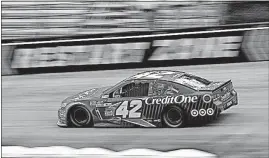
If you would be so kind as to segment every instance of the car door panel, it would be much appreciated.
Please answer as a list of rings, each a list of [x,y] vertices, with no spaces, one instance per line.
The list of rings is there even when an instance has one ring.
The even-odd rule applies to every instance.
[[[108,92],[110,94],[104,94],[108,96],[110,96],[104,100],[103,105],[103,106],[97,108],[103,120],[111,120],[118,119],[116,120],[129,119],[140,119],[144,117],[142,113],[144,108],[145,103],[145,99],[148,95],[149,83],[144,81],[137,82],[135,81],[131,81],[131,82],[123,84],[116,88],[112,91]]]
[[[144,102],[145,103],[143,99],[139,98],[133,98],[135,97],[130,98],[125,97],[123,98],[113,98],[106,100],[108,101],[103,104],[104,105],[103,107],[99,107],[97,108],[100,112],[101,115],[103,119],[111,119],[115,117],[115,118],[126,119],[126,118],[131,119],[140,119],[142,116],[142,111]]]

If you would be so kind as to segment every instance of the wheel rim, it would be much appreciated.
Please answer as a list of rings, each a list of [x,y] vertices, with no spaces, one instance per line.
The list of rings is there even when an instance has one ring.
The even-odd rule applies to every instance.
[[[174,126],[176,125],[180,125],[183,121],[183,117],[180,110],[173,108],[172,108],[168,110],[166,114],[166,119],[168,123]]]
[[[82,125],[87,123],[89,119],[89,117],[88,112],[83,108],[79,107],[75,109],[73,113],[73,117],[75,122],[78,124]]]

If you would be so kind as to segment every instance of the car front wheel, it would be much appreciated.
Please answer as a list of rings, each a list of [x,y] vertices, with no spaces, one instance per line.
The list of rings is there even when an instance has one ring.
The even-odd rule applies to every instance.
[[[72,125],[76,127],[92,127],[93,125],[92,116],[90,112],[85,106],[81,105],[77,105],[72,108],[71,109],[69,113],[69,118],[71,122]]]

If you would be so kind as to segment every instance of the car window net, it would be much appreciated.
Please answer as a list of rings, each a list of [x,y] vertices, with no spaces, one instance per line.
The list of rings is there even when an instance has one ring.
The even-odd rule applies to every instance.
[[[148,94],[149,84],[147,83],[140,83],[136,84],[134,83],[130,83],[132,84],[125,85],[122,89],[122,97],[131,97],[144,96],[148,96]]]

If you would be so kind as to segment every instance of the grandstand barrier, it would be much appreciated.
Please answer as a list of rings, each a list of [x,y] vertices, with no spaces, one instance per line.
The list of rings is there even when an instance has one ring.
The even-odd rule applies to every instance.
[[[37,41],[31,39],[16,41],[11,41],[2,43],[2,75],[33,73],[58,72],[81,71],[86,70],[107,69],[130,68],[156,66],[187,65],[217,63],[256,61],[269,60],[268,38],[269,22],[256,24],[223,26],[215,27],[199,28],[187,30],[167,30],[147,32],[133,32],[130,34],[112,34],[92,37],[88,36],[82,37],[72,37],[45,39]]]

